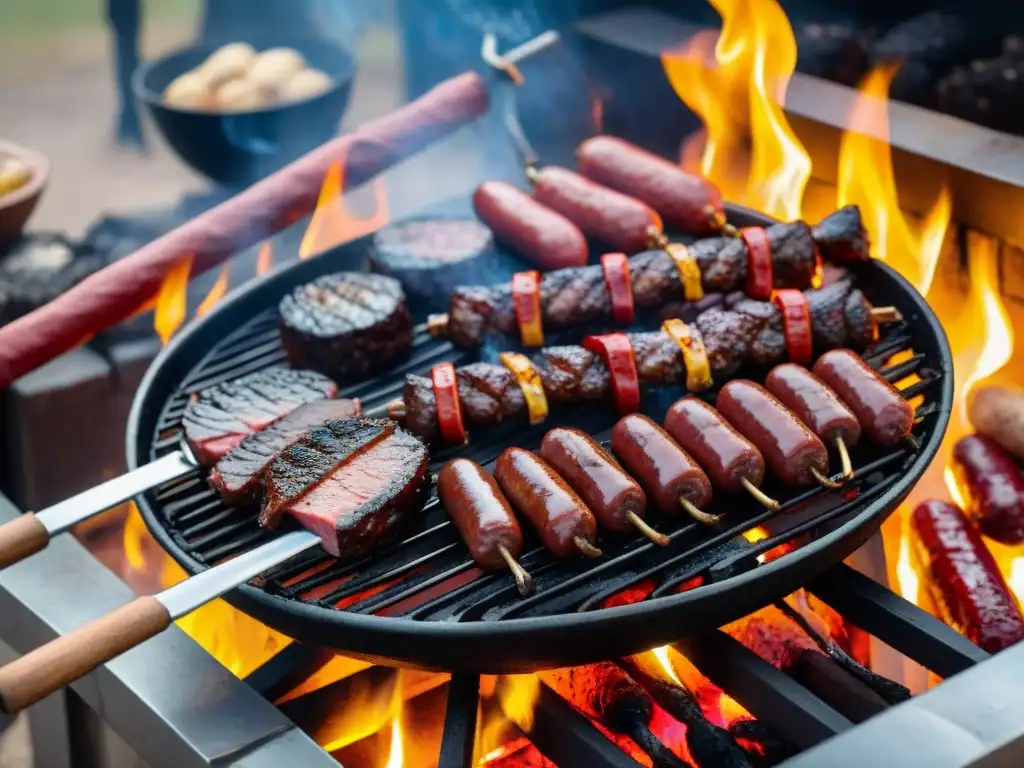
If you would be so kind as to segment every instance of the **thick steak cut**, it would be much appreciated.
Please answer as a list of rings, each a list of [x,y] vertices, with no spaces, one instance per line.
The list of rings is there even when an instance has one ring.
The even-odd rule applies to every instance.
[[[311,429],[299,440],[280,453],[263,472],[263,502],[259,518],[260,526],[274,527],[284,509],[297,501],[329,475],[339,466],[375,442],[393,433],[397,427],[394,422],[387,420],[343,419]]]
[[[186,439],[197,459],[204,466],[213,465],[241,443],[246,436],[269,425],[303,404],[332,397],[337,394],[338,388],[333,381],[318,373],[281,367],[274,367],[208,388],[192,396],[184,412],[182,421]]]
[[[209,477],[210,483],[228,503],[242,503],[258,497],[262,471],[283,451],[295,443],[312,429],[336,420],[357,418],[362,415],[358,400],[340,399],[331,399],[311,402],[301,406],[265,428],[246,437],[211,469]]]
[[[405,430],[397,429],[393,433],[374,443],[339,466],[317,486],[285,510],[307,530],[320,536],[325,551],[336,557],[352,557],[361,555],[391,538],[414,513],[423,507],[429,488],[429,456],[425,445]]]

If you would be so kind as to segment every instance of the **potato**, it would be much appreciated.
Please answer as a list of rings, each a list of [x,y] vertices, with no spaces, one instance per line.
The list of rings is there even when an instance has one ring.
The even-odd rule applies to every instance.
[[[974,391],[968,401],[968,416],[971,423],[978,432],[992,438],[1008,451],[1020,458],[1024,459],[1024,390],[1017,388],[986,386]]]
[[[334,82],[324,73],[315,69],[304,69],[293,76],[280,90],[280,98],[287,101],[295,101],[314,97],[330,89]]]
[[[0,156],[0,197],[13,192],[27,184],[31,178],[31,170],[24,162],[17,158]]]
[[[291,78],[305,67],[305,62],[302,56],[294,50],[289,48],[273,48],[260,53],[246,77],[264,93],[267,98],[275,98],[279,96],[280,91]]]
[[[204,78],[196,70],[181,75],[171,82],[164,92],[163,97],[164,102],[171,106],[183,108],[206,108],[213,105],[213,96]]]
[[[266,101],[261,92],[250,80],[240,78],[226,82],[216,91],[216,105],[218,109],[226,111],[239,111],[257,108],[265,105]]]
[[[215,90],[230,80],[245,77],[255,62],[257,54],[251,45],[244,43],[233,43],[223,46],[210,55],[202,65],[198,68],[198,72],[203,76],[211,90]]]

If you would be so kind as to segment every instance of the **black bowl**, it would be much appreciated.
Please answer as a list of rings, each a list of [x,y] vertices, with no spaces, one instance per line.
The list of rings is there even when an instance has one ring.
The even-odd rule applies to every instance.
[[[147,107],[161,133],[186,164],[216,182],[234,188],[244,187],[273,172],[335,136],[347,106],[356,69],[354,56],[339,43],[327,39],[294,37],[283,35],[247,41],[259,51],[278,46],[293,48],[303,55],[310,66],[322,71],[332,79],[333,85],[328,91],[311,98],[247,111],[224,113],[168,106],[162,102],[161,94],[174,78],[197,67],[220,46],[199,45],[178,51],[140,66],[133,75],[133,91]]]

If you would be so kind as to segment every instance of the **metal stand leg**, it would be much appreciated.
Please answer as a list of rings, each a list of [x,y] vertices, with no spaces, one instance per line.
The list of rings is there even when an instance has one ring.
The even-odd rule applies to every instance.
[[[65,689],[43,700],[29,709],[28,713],[34,764],[51,768],[80,768],[73,755],[71,739],[71,728],[68,715],[67,703],[68,693]],[[89,764],[83,763],[81,768]]]

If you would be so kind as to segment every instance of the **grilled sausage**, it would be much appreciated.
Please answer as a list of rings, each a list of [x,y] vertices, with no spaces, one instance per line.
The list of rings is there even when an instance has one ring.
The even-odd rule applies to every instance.
[[[569,558],[581,553],[581,541],[593,548],[596,537],[596,520],[592,512],[562,478],[542,459],[521,448],[509,447],[498,457],[494,476],[514,508],[528,520],[538,533],[544,545],[557,558]]]
[[[714,488],[729,493],[738,493],[744,490],[743,479],[747,480],[755,486],[759,486],[763,481],[765,470],[765,461],[759,450],[744,437],[713,408],[698,398],[688,397],[674,403],[668,410],[665,421],[665,429],[697,462],[708,474]]]
[[[831,444],[841,438],[847,446],[853,446],[860,440],[861,427],[855,416],[831,389],[804,367],[791,363],[785,363],[774,368],[765,380],[765,388],[790,410],[822,440]]]
[[[534,180],[533,196],[536,201],[561,214],[575,224],[588,236],[605,244],[612,250],[632,254],[645,249],[663,232],[661,217],[645,203],[600,185],[572,171],[558,167],[546,167],[538,172]]]
[[[915,534],[914,551],[920,564],[929,575],[926,584],[944,621],[988,652],[995,653],[1024,639],[1024,616],[990,552],[975,529],[959,508],[945,501],[929,500],[917,506],[911,516],[911,526]]]
[[[718,189],[706,179],[686,171],[677,165],[621,139],[609,136],[597,136],[585,141],[578,147],[576,155],[580,173],[591,180],[648,204],[660,214],[669,227],[692,235],[707,236],[717,234],[725,220],[722,199]]]
[[[827,352],[818,359],[813,368],[813,374],[834,390],[855,415],[864,432],[871,441],[884,446],[892,445],[910,434],[913,426],[914,410],[892,385],[866,364],[860,357],[850,350],[841,349]]]
[[[952,458],[952,469],[965,505],[965,512],[984,534],[1005,544],[1012,545],[1024,542],[1024,475],[1010,456],[991,438],[981,435],[971,435],[960,439],[954,446]]]
[[[643,518],[647,502],[644,491],[598,443],[582,431],[570,428],[556,428],[546,433],[540,448],[540,454],[579,495],[594,514],[601,525],[614,533],[623,533],[633,530],[633,525],[627,517],[631,513]]]
[[[651,496],[661,511],[667,515],[678,515],[682,510],[679,499],[685,499],[699,509],[712,499],[712,486],[707,476],[698,464],[656,423],[642,414],[630,414],[619,420],[613,429],[611,443],[613,451]]]
[[[814,470],[824,476],[828,474],[828,455],[822,441],[766,390],[755,382],[740,379],[732,381],[722,388],[717,399],[717,407],[722,416],[758,448],[772,472],[789,486],[807,486],[817,482]]]
[[[985,386],[971,392],[967,403],[969,420],[977,431],[992,438],[1008,451],[1018,457],[1024,459],[1024,389],[997,386]]]
[[[539,203],[521,190],[504,181],[487,181],[479,186],[472,197],[475,213],[493,232],[498,240],[512,247],[524,257],[546,269],[584,266],[588,262],[589,254],[586,238],[577,226],[563,215]]]
[[[500,548],[504,547],[512,557],[517,557],[522,550],[523,542],[521,529],[507,500],[490,474],[478,463],[459,457],[447,463],[439,472],[437,482],[438,497],[467,546],[474,561],[483,568],[489,570],[501,570],[507,566]]]

